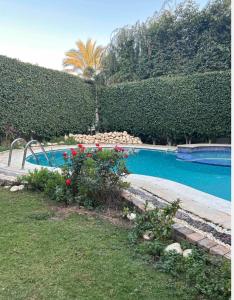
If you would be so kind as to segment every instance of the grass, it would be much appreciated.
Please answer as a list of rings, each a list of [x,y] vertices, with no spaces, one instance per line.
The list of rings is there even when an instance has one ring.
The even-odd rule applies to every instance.
[[[173,283],[171,277],[155,270],[142,260],[135,257],[128,245],[127,236],[127,230],[116,226],[106,221],[93,216],[73,214],[63,219],[50,218],[53,214],[50,207],[41,194],[25,192],[12,193],[0,188],[0,299],[8,300],[33,299],[67,300],[72,299],[90,299],[94,300],[117,299],[123,300],[140,299],[168,299],[192,299],[181,283]]]
[[[0,146],[0,152],[2,152],[10,149],[9,148],[9,147],[1,145]]]

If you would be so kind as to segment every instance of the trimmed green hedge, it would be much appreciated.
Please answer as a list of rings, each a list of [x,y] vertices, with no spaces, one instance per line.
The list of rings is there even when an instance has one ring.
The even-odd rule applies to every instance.
[[[183,138],[198,137],[206,138],[225,137],[230,137],[230,131],[231,105],[230,74],[229,70],[222,72],[203,73],[186,76],[161,77],[154,79],[150,79],[138,82],[120,84],[102,89],[99,92],[101,124],[103,130],[118,131],[125,130],[136,135],[143,135],[158,139],[163,139],[170,138],[176,140]]]
[[[77,132],[82,133],[87,132],[89,126],[93,124],[95,116],[95,102],[91,85],[83,82],[82,80],[72,75],[57,71],[47,69],[30,64],[23,63],[17,60],[8,58],[4,56],[0,56],[0,134],[4,135],[4,129],[7,124],[12,126],[23,136],[31,136],[47,138],[54,136],[62,135],[69,132]]]

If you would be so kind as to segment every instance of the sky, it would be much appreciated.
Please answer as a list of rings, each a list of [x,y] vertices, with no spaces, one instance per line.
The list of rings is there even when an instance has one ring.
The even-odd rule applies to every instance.
[[[125,25],[131,25],[138,21],[144,21],[151,16],[162,7],[164,0],[0,0],[0,55],[5,55],[9,57],[20,59],[21,61],[28,62],[53,69],[62,70],[62,62],[64,58],[64,53],[70,49],[75,48],[75,42],[79,39],[86,41],[89,37],[98,42],[96,44],[107,45],[114,30]],[[204,6],[208,0],[196,0],[200,7]]]

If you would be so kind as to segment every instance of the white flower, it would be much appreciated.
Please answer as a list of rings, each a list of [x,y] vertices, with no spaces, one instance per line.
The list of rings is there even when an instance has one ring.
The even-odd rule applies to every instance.
[[[128,219],[132,221],[133,220],[136,218],[136,214],[134,213],[128,213],[127,216]]]

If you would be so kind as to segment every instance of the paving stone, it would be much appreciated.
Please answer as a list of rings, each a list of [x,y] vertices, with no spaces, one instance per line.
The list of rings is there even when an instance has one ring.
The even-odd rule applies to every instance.
[[[193,230],[184,226],[182,227],[176,228],[175,230],[177,235],[182,237],[185,238],[186,238],[186,236],[194,232]]]
[[[205,238],[201,240],[197,243],[199,247],[203,248],[204,250],[209,251],[209,249],[217,245],[217,243],[207,238]]]
[[[211,254],[223,256],[229,252],[229,248],[226,247],[222,245],[217,245],[213,247],[211,249],[210,247],[210,252]]]
[[[176,223],[172,225],[173,230],[175,230],[182,227],[184,226],[178,223]]]
[[[229,251],[228,253],[224,255],[224,257],[230,260],[231,260],[231,252]]]
[[[183,226],[173,226],[172,237],[174,239],[179,242],[183,240],[185,240],[187,235],[193,233],[194,231],[182,225]]]
[[[201,234],[197,232],[194,232],[186,236],[187,241],[188,241],[192,244],[196,245],[198,241],[202,240],[203,238],[204,240],[204,236]]]

